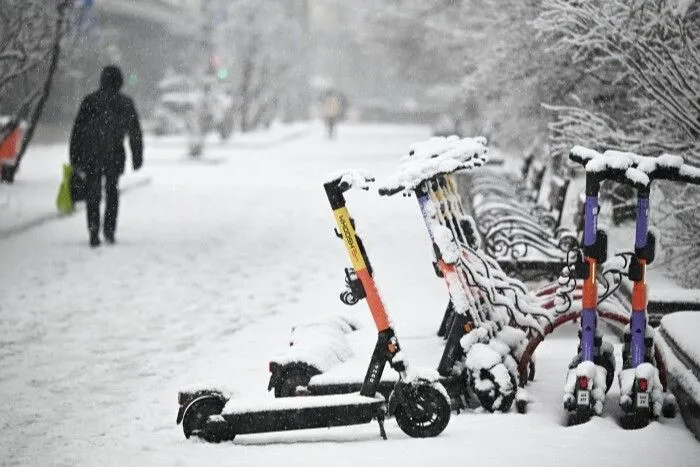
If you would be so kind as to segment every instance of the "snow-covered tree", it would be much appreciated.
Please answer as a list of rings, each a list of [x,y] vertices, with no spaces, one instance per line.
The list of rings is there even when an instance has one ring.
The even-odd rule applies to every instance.
[[[225,19],[217,28],[215,47],[227,68],[227,78],[235,99],[235,111],[239,127],[244,132],[270,122],[279,112],[303,106],[293,100],[305,99],[306,86],[308,78],[304,75],[305,55],[304,21],[306,12],[299,3],[280,0],[237,0],[230,2],[222,2],[221,6]]]
[[[541,0],[504,0],[497,2],[478,0],[434,0],[430,1],[396,0],[382,5],[378,14],[372,13],[381,27],[376,32],[394,50],[402,72],[426,83],[460,84],[462,89],[458,99],[470,133],[485,133],[495,145],[521,150],[528,147],[546,128],[547,112],[539,106],[542,101],[559,102],[570,93],[571,83],[581,78],[557,57],[544,52],[542,41],[536,38],[536,32],[530,21],[537,17]]]
[[[595,0],[586,2],[569,0],[543,0],[543,10],[535,25],[548,43],[550,52],[570,57],[572,65],[595,77],[611,92],[606,95],[598,92],[598,101],[581,102],[588,111],[571,108],[556,107],[557,119],[553,125],[558,142],[584,144],[602,147],[619,147],[643,153],[673,152],[685,154],[687,162],[700,163],[700,37],[700,1],[642,0]]]
[[[555,117],[550,126],[552,142],[557,151],[563,153],[574,144],[583,144],[602,149],[617,148],[652,155],[667,152],[682,155],[688,163],[700,165],[700,2],[696,0],[605,0],[578,1],[570,0],[544,0],[541,13],[536,22],[536,26],[552,54],[569,57],[573,65],[600,82],[599,89],[578,89],[582,96],[576,106],[552,106]],[[663,233],[661,243],[666,254],[669,273],[686,285],[699,286],[700,257],[698,245],[692,234],[700,228],[700,212],[697,207],[700,193],[697,188],[662,183],[656,195],[654,216]],[[614,188],[609,193],[620,214],[634,212],[624,206],[634,202],[634,190]]]
[[[14,127],[17,121],[22,120],[28,121],[28,128],[18,153],[17,162],[12,169],[6,168],[3,172],[6,181],[12,181],[16,170],[32,137],[33,132],[49,93],[53,76],[56,70],[60,54],[62,37],[68,26],[72,11],[73,0],[4,0],[0,12],[0,108],[2,113],[10,117],[10,123],[0,126],[0,142],[4,139]]]

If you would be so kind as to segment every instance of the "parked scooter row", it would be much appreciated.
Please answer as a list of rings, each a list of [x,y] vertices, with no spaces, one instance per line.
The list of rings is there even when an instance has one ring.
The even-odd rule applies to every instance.
[[[602,154],[584,147],[574,147],[569,158],[586,169],[586,196],[584,216],[583,253],[575,267],[576,275],[584,281],[580,327],[580,345],[569,371],[565,388],[564,406],[571,413],[572,423],[588,422],[592,414],[601,414],[605,397],[605,380],[611,376],[609,366],[604,364],[605,349],[598,330],[596,269],[607,257],[608,234],[597,226],[601,182],[608,180],[631,186],[637,191],[637,201],[634,249],[627,274],[633,285],[629,323],[624,332],[622,357],[623,367],[619,375],[622,414],[621,425],[626,428],[640,428],[662,415],[673,416],[676,410],[672,398],[665,394],[665,368],[654,347],[654,330],[646,323],[647,294],[646,269],[655,259],[656,236],[649,228],[650,195],[651,183],[656,180],[700,184],[700,170],[684,164],[682,158],[665,154],[658,157],[645,157],[630,153],[609,150]]]
[[[445,278],[449,294],[449,301],[442,325],[445,344],[437,369],[456,409],[481,406],[488,411],[508,411],[517,396],[519,411],[525,411],[527,400],[526,393],[520,389],[534,372],[519,379],[518,363],[527,342],[527,329],[532,328],[540,332],[542,327],[535,316],[540,313],[547,320],[546,310],[537,301],[547,301],[550,313],[554,307],[553,296],[557,290],[543,293],[543,297],[525,297],[526,289],[523,284],[506,276],[496,262],[471,247],[477,244],[470,218],[465,214],[453,189],[443,182],[456,170],[474,170],[486,164],[486,145],[483,139],[452,140],[443,138],[426,141],[416,145],[399,169],[379,191],[384,195],[400,193],[417,197],[435,256],[433,265],[438,276]],[[294,361],[297,351],[291,347],[288,353],[271,362],[270,387],[279,395],[318,395],[353,391],[360,387],[361,381],[349,379],[342,371],[319,374],[322,369],[306,360]],[[351,305],[359,300],[352,271],[346,271],[347,289],[340,298]],[[378,389],[388,396],[393,383],[389,376]],[[319,344],[319,353],[326,353],[327,349]],[[348,296],[355,297],[350,303],[346,300]],[[286,389],[296,387],[294,394]]]
[[[372,266],[346,205],[345,193],[352,188],[368,189],[373,179],[362,171],[347,171],[332,178],[323,185],[337,224],[336,235],[343,240],[352,265],[345,269],[346,289],[339,298],[349,306],[366,300],[377,329],[377,341],[364,377],[344,384],[316,383],[314,374],[321,372],[305,362],[271,363],[270,389],[275,388],[276,399],[232,399],[220,390],[206,389],[179,392],[178,423],[182,423],[184,434],[215,442],[234,439],[235,435],[361,424],[377,419],[383,439],[385,416],[394,416],[400,429],[412,437],[437,437],[448,425],[452,408],[471,407],[474,401],[489,411],[508,411],[516,398],[518,411],[525,412],[528,397],[522,388],[534,377],[533,349],[566,313],[580,320],[580,346],[569,368],[565,389],[564,405],[574,423],[586,422],[593,414],[601,414],[606,393],[612,383],[615,366],[611,345],[602,340],[597,318],[611,315],[600,306],[600,268],[607,258],[607,235],[597,224],[600,183],[608,179],[636,187],[638,198],[635,246],[626,275],[634,282],[631,313],[624,340],[620,403],[625,427],[642,427],[661,413],[672,415],[673,403],[665,394],[665,371],[653,344],[653,331],[646,323],[646,266],[654,260],[656,238],[648,229],[649,192],[651,181],[658,179],[700,184],[700,170],[685,165],[680,157],[668,156],[652,158],[610,151],[603,154],[576,146],[569,157],[586,168],[586,197],[582,248],[573,267],[574,285],[553,284],[531,293],[524,284],[507,276],[495,261],[480,251],[478,232],[464,209],[451,177],[454,172],[477,169],[487,163],[486,141],[481,138],[436,138],[414,146],[397,173],[378,190],[381,195],[403,194],[416,197],[433,248],[435,273],[445,281],[450,298],[438,332],[446,342],[436,370],[418,370],[409,366],[375,284]],[[397,374],[392,378],[382,378],[387,365]],[[615,320],[625,320],[624,314],[616,309]],[[311,397],[279,397],[302,395]]]

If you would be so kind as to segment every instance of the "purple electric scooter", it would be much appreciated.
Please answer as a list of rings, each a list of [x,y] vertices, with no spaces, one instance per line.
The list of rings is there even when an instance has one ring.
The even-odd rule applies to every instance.
[[[598,228],[599,197],[600,185],[606,174],[595,172],[586,172],[586,196],[584,208],[584,222],[582,252],[575,264],[574,270],[577,278],[583,280],[582,301],[582,308],[580,316],[579,345],[577,354],[569,365],[564,406],[570,415],[570,424],[585,423],[595,413],[600,414],[602,410],[601,393],[603,397],[612,384],[615,367],[615,362],[609,345],[605,345],[597,327],[598,317],[597,313],[598,297],[596,269],[607,260],[607,247],[608,240],[606,231]],[[597,379],[598,373],[597,367],[603,367],[606,371],[604,389],[596,386],[597,392],[593,394],[594,386],[602,381]],[[571,158],[576,161],[573,151]]]
[[[584,227],[583,258],[576,266],[577,275],[584,280],[583,301],[581,320],[579,362],[574,383],[573,398],[565,398],[565,407],[573,414],[575,424],[587,421],[594,411],[599,414],[603,407],[596,373],[587,373],[585,361],[606,367],[608,382],[612,376],[597,331],[595,268],[606,259],[607,237],[603,231],[597,229],[598,195],[601,183],[606,179],[634,187],[637,192],[635,247],[627,275],[633,282],[629,327],[624,330],[623,368],[620,374],[620,405],[623,412],[620,424],[625,428],[639,428],[645,426],[662,412],[667,417],[675,416],[675,407],[670,399],[663,397],[666,376],[663,362],[654,347],[653,330],[647,326],[647,300],[646,267],[654,261],[656,238],[649,228],[650,190],[653,179],[700,184],[700,169],[685,165],[680,157],[667,155],[647,157],[612,150],[602,154],[577,146],[571,152],[570,159],[586,167],[586,195]],[[598,389],[597,398],[593,392]]]

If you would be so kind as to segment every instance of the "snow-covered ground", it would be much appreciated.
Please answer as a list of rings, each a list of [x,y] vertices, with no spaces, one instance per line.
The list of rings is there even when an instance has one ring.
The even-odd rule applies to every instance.
[[[267,397],[268,359],[286,345],[292,324],[325,314],[351,311],[373,330],[364,302],[349,309],[338,301],[348,261],[342,243],[333,235],[333,218],[321,185],[328,174],[348,167],[369,169],[380,179],[390,174],[410,144],[430,135],[425,127],[340,126],[337,140],[324,140],[322,126],[315,127],[305,136],[269,147],[215,145],[199,163],[188,161],[174,140],[150,140],[146,147],[144,170],[123,180],[151,179],[123,195],[117,245],[88,249],[83,211],[6,238],[0,242],[0,425],[0,464],[5,465],[252,465],[354,466],[361,465],[531,465],[692,466],[700,456],[700,445],[679,419],[659,421],[640,431],[623,431],[617,424],[619,388],[615,384],[609,394],[603,416],[581,426],[565,427],[562,400],[566,367],[576,347],[573,325],[551,335],[539,348],[536,380],[528,389],[532,401],[529,414],[455,414],[440,438],[412,439],[403,434],[392,419],[387,422],[388,441],[380,440],[377,424],[238,437],[234,442],[215,445],[185,439],[175,421],[178,390],[199,382],[223,385],[239,397]],[[446,290],[431,268],[431,251],[415,199],[381,198],[374,192],[349,192],[348,204],[376,271],[375,275],[409,361],[437,365],[440,341],[434,335],[446,302]],[[47,163],[60,174],[59,146],[33,149],[35,169]],[[8,204],[0,205],[0,227]],[[40,201],[14,198],[13,203]],[[436,355],[422,353],[430,346]]]

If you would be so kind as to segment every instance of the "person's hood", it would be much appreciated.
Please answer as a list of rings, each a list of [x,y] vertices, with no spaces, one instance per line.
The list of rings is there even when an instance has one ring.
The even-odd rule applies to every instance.
[[[103,68],[101,75],[100,82],[100,88],[108,91],[116,93],[120,90],[123,85],[123,76],[121,70],[115,65],[111,65]]]

